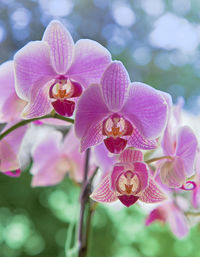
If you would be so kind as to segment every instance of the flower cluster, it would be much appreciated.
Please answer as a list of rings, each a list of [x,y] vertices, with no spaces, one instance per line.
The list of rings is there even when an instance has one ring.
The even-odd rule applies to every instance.
[[[179,237],[186,236],[188,229],[182,207],[173,193],[182,197],[186,190],[193,190],[192,202],[195,209],[199,204],[200,195],[199,168],[199,152],[197,139],[192,129],[181,121],[182,109],[182,101],[174,107],[170,95],[141,82],[131,82],[127,71],[121,61],[112,61],[109,51],[97,42],[87,39],[81,39],[75,43],[67,29],[58,21],[54,20],[48,26],[41,41],[30,42],[16,53],[13,60],[0,65],[0,123],[7,123],[0,135],[0,171],[9,176],[20,176],[21,169],[20,153],[27,140],[32,141],[28,144],[33,163],[30,171],[33,176],[32,186],[44,186],[55,185],[64,179],[67,174],[79,185],[83,180],[84,174],[85,151],[92,147],[91,158],[88,170],[88,176],[93,177],[93,172],[98,165],[102,173],[99,183],[92,192],[91,198],[98,202],[113,202],[118,200],[127,207],[139,202],[160,204],[151,212],[145,224],[148,225],[155,220],[168,221],[174,233]],[[64,136],[62,132],[52,128],[42,135],[31,139],[27,136],[29,129],[41,129],[42,124],[58,125],[71,130]],[[70,126],[74,120],[74,129]],[[67,117],[75,117],[73,120]],[[198,174],[194,176],[196,170]]]

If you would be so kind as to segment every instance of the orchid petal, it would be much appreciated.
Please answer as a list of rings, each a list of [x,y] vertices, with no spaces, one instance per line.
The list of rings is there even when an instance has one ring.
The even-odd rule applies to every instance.
[[[20,148],[22,140],[27,129],[27,126],[23,126],[16,129],[16,130],[9,134],[4,138],[0,141],[0,170],[3,172],[15,170],[19,169],[19,164],[18,155]],[[4,131],[10,127],[11,125],[10,123],[8,127],[7,125],[4,129]]]
[[[116,187],[117,181],[119,177],[123,172],[124,171],[124,167],[123,166],[119,166],[118,165],[114,166],[113,170],[110,176],[111,186],[111,188],[114,192],[116,189]]]
[[[43,41],[46,41],[50,47],[50,51],[52,59],[52,61],[55,71],[59,74],[65,74],[67,70],[71,65],[73,57],[74,49],[74,43],[72,38],[70,34],[66,28],[57,20],[52,20],[46,29],[43,36]]]
[[[99,144],[103,139],[102,130],[102,123],[99,123],[95,125],[90,127],[85,135],[81,139],[80,145],[81,143],[80,149],[81,154],[84,151],[88,148],[95,145]]]
[[[135,82],[130,85],[129,94],[128,98],[123,107],[121,113],[125,115],[132,123],[142,134],[145,138],[155,138],[159,136],[165,127],[167,119],[168,105],[165,99],[160,92],[156,90],[145,84],[137,82]]]
[[[90,197],[94,200],[98,202],[112,202],[117,200],[118,199],[115,193],[111,190],[110,185],[110,181],[109,176],[106,176],[93,192]]]
[[[182,186],[185,182],[186,176],[185,178],[184,164],[182,160],[178,157],[177,157],[172,161],[165,161],[163,165],[161,166],[160,171],[160,176],[162,183],[172,188],[178,188]]]
[[[157,220],[162,222],[165,223],[166,221],[167,215],[163,208],[159,207],[157,208],[152,211],[151,211],[146,220],[145,225],[148,226],[155,221],[157,221]]]
[[[115,156],[111,157],[110,158],[109,153],[104,143],[103,143],[96,146],[93,151],[96,165],[103,171],[103,176],[109,172],[111,172],[114,164],[116,163],[116,158]]]
[[[135,162],[133,163],[134,169],[134,173],[138,176],[139,180],[139,189],[138,187],[137,193],[142,191],[146,189],[144,188],[147,188],[149,181],[149,172],[148,172],[146,164],[142,162]]]
[[[143,159],[143,153],[141,151],[137,150],[129,149],[124,150],[120,155],[119,158],[120,162],[125,163],[139,162],[141,161],[142,163]]]
[[[87,89],[85,90],[80,99],[77,105],[77,108],[75,120],[75,131],[76,135],[80,138],[84,136],[86,136],[87,132],[90,127],[94,127],[100,122],[107,117],[109,113],[108,109],[103,100],[103,99],[100,86],[95,84],[96,85],[92,85]]]
[[[57,99],[59,100],[54,101],[51,103],[54,108],[55,111],[60,115],[68,117],[72,116],[73,113],[75,108],[75,103],[72,101],[66,100],[68,99],[61,100]]]
[[[25,102],[18,97],[15,90],[14,73],[14,62],[12,61],[8,61],[0,65],[0,93],[1,91],[0,98],[0,122],[8,122],[16,120],[20,118],[20,115],[25,105]]]
[[[80,141],[75,135],[74,128],[72,127],[66,136],[65,136],[62,148],[62,153],[67,156],[68,159],[70,164],[70,168],[69,171],[70,177],[72,177],[75,181],[82,182],[84,175],[85,154],[86,153],[80,153],[79,150]],[[93,173],[96,167],[94,164],[93,160],[91,159],[88,172],[88,178]]]
[[[102,75],[104,71],[108,65],[111,61],[111,56],[108,50],[95,41],[94,41],[87,39],[82,39],[78,41],[77,41],[75,45],[74,56],[73,62],[70,68],[67,73],[68,76],[73,79],[79,82],[82,86],[86,87],[94,83],[99,83]]]
[[[22,114],[23,118],[28,119],[40,117],[50,113],[51,112],[53,108],[50,101],[48,97],[48,89],[49,91],[48,84],[46,86],[35,92],[33,93],[32,91],[30,101],[25,107]]]
[[[44,138],[43,138],[38,142],[34,145],[32,149],[33,165],[30,172],[34,175],[35,174],[37,173],[41,166],[42,166],[49,161],[48,160],[53,158],[54,160],[54,156],[58,156],[60,152],[60,145],[62,138],[62,134],[58,131],[52,131]],[[51,151],[48,150],[51,149]]]
[[[162,141],[161,140],[161,145],[164,153],[165,155],[169,155],[173,156],[175,153],[176,148],[175,141],[176,143],[174,136],[172,132],[172,128],[168,125],[165,130]]]
[[[155,139],[150,140],[142,136],[142,135],[138,129],[134,128],[133,131],[132,135],[128,138],[128,145],[131,146],[135,147],[139,149],[141,149],[148,150],[157,148],[158,144],[157,140],[156,139],[154,140]]]
[[[23,99],[28,101],[31,96],[31,92],[34,88],[34,91],[38,90],[46,84],[50,80],[56,76],[56,74],[53,68],[51,63],[49,47],[47,43],[43,41],[44,42],[38,41],[30,42],[15,54],[14,58],[16,77],[16,90],[19,97]]]
[[[32,186],[47,186],[54,185],[60,182],[65,176],[68,171],[69,167],[69,165],[68,161],[65,157],[61,155],[61,144],[62,134],[57,131],[53,131],[48,134],[48,136],[44,138],[35,145],[32,151],[33,161],[33,165],[30,171],[33,175],[32,184]],[[51,151],[48,150],[51,149]]]
[[[122,63],[118,61],[114,61],[108,66],[103,75],[101,81],[102,89],[104,100],[108,107],[111,111],[119,111],[122,107],[127,96],[128,87],[130,83],[129,75],[128,74],[125,68]]]
[[[177,146],[176,155],[180,157],[182,160],[184,164],[184,169],[187,175],[187,176],[191,176],[194,172],[193,168],[195,156],[196,155],[197,147],[198,143],[196,137],[193,132],[189,127],[185,126],[183,127],[181,127],[178,133]]]
[[[146,203],[155,203],[160,202],[166,200],[167,196],[164,193],[159,187],[157,183],[152,179],[150,179],[148,187],[144,190],[140,196],[139,200],[140,200]]]
[[[119,195],[118,198],[121,202],[121,203],[127,207],[129,207],[135,203],[139,198],[138,196],[132,195]]]
[[[11,177],[19,177],[21,175],[21,171],[22,170],[18,169],[14,171],[7,171],[2,174],[4,174]]]
[[[198,208],[200,205],[200,186],[198,186],[193,190],[192,195],[192,204],[194,208]]]
[[[168,212],[168,222],[170,227],[172,231],[178,238],[182,238],[186,236],[187,235],[189,231],[186,218],[182,212],[175,206],[173,206]]]
[[[55,157],[47,160],[49,161],[45,163],[44,166],[41,166],[37,173],[33,176],[31,184],[33,187],[40,186],[50,186],[55,185],[59,183],[63,180],[65,176],[68,171],[68,164],[67,160],[63,159],[61,159],[57,156],[53,156]]]

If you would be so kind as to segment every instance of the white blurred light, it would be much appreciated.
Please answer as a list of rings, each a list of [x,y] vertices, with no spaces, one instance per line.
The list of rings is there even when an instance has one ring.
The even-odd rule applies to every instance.
[[[12,13],[11,18],[13,24],[16,29],[22,29],[28,26],[30,22],[31,18],[31,14],[30,11],[24,8],[19,8],[17,9]]]
[[[146,13],[150,15],[157,16],[163,13],[165,6],[163,0],[142,0],[141,2],[141,6]]]
[[[172,3],[173,9],[179,14],[183,15],[187,14],[190,10],[191,6],[191,4],[190,0],[173,0]]]
[[[169,70],[171,66],[169,59],[169,55],[166,53],[158,53],[155,57],[154,62],[157,67],[163,70]]]
[[[125,3],[116,1],[118,2],[114,2],[112,6],[112,11],[113,17],[118,24],[122,26],[130,27],[134,24],[136,19],[133,11],[130,6]]]
[[[138,48],[134,51],[133,56],[134,61],[135,61],[140,65],[144,65],[148,64],[151,60],[151,50],[150,52],[149,48],[145,47],[140,47]]]
[[[53,16],[57,16],[61,17],[69,15],[72,11],[74,6],[74,3],[70,0],[58,0],[60,1],[54,0],[39,0],[41,7],[47,14]]]
[[[175,51],[177,52],[172,52],[169,57],[170,62],[174,65],[177,66],[183,66],[187,63],[188,63],[190,59],[189,60],[189,56],[184,55],[179,51]]]
[[[174,49],[178,49],[185,53],[191,53],[197,49],[199,43],[199,39],[197,33],[197,28],[190,23],[185,19],[177,16],[171,13],[167,13],[158,19],[155,23],[155,28],[152,32],[149,37],[150,43],[155,47],[165,48],[165,49],[169,50]]]

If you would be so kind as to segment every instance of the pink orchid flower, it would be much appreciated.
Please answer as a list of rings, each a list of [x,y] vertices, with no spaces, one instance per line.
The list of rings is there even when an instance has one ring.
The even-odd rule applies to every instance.
[[[162,146],[164,155],[169,156],[169,158],[160,162],[160,176],[162,183],[172,188],[178,188],[182,187],[182,189],[186,189],[185,182],[187,185],[186,178],[192,176],[194,172],[193,168],[197,147],[198,143],[196,137],[191,129],[187,126],[183,126],[178,129],[179,130],[174,132],[171,128],[169,123],[166,129],[162,142]],[[192,182],[188,182],[188,183],[192,185]]]
[[[20,118],[21,113],[24,108],[26,104],[26,102],[19,98],[16,93],[14,85],[14,62],[12,61],[8,61],[0,65],[0,117],[0,123],[13,122],[19,120]]]
[[[98,202],[102,202],[109,203],[115,201],[119,199],[127,208],[132,205],[138,200],[147,203],[156,203],[165,200],[166,198],[165,194],[161,190],[157,184],[152,178],[148,169],[144,161],[142,152],[138,150],[127,149],[121,153],[119,157],[119,162],[115,164],[115,165],[111,173],[110,173],[104,178],[100,184],[93,192],[91,196],[92,199]]]
[[[84,169],[85,154],[80,154],[78,150],[79,142],[74,133],[73,128],[62,141],[62,133],[58,131],[53,131],[49,132],[47,136],[40,141],[33,147],[32,151],[33,165],[30,171],[33,176],[32,183],[32,187],[41,186],[48,186],[55,185],[61,182],[65,177],[68,173],[71,177],[71,178],[77,182],[81,182],[83,177]],[[94,171],[95,167],[93,164],[91,164],[89,174],[91,175],[92,171]]]
[[[200,150],[198,147],[195,161],[195,172],[196,170],[195,179],[196,187],[192,192],[192,204],[194,208],[199,208],[200,206]]]
[[[167,93],[165,95],[145,84],[136,82],[131,83],[127,72],[125,68],[121,62],[115,61],[110,64],[102,76],[100,85],[96,84],[89,87],[83,94],[78,104],[75,120],[75,131],[77,135],[81,140],[81,151],[85,150],[91,146],[96,145],[104,140],[104,142],[109,151],[113,153],[119,153],[125,148],[127,144],[142,149],[151,149],[157,147],[157,141],[153,139],[158,137],[164,128],[167,120],[168,106],[166,98],[171,98]]]
[[[176,237],[181,238],[185,237],[188,233],[189,231],[187,221],[185,216],[179,207],[172,202],[168,202],[161,205],[152,211],[151,212],[147,218],[146,221],[146,226],[148,226],[152,223],[156,221],[159,221],[164,224],[167,223],[169,224],[171,230]]]
[[[74,110],[76,98],[80,96],[83,89],[92,83],[98,83],[101,76],[106,67],[111,61],[111,55],[105,48],[95,41],[84,39],[78,40],[75,45],[70,34],[66,29],[59,21],[53,20],[48,26],[45,31],[42,41],[31,42],[18,51],[14,57],[16,73],[16,89],[18,96],[28,102],[28,103],[23,112],[23,118],[30,118],[39,117],[47,114],[52,111],[53,107],[58,114],[65,116],[71,116]]]
[[[19,176],[21,172],[20,167],[19,159],[19,155],[21,144],[27,129],[27,125],[22,127],[18,128],[4,138],[0,141],[0,171],[6,175],[10,176],[15,177]],[[5,127],[3,131],[4,131],[9,128],[12,124],[11,122],[10,124]]]

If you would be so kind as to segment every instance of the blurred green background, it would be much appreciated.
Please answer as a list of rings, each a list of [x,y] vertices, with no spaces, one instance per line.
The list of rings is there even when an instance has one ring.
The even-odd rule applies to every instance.
[[[12,58],[15,52],[31,40],[40,40],[47,24],[54,18],[60,19],[70,31],[75,41],[81,38],[89,38],[99,42],[109,49],[115,59],[121,60],[129,71],[130,76],[133,81],[141,81],[170,93],[175,101],[178,96],[183,96],[186,101],[185,107],[195,114],[199,114],[200,106],[200,53],[199,49],[200,37],[200,0],[192,0],[110,0],[26,0],[22,1],[6,0],[0,0],[0,63]],[[69,226],[78,220],[79,206],[78,207],[79,190],[67,179],[62,183],[54,187],[42,188],[30,188],[31,177],[27,171],[19,178],[15,179],[0,175],[0,257],[25,257],[29,256],[48,257],[65,257],[64,251],[66,238],[69,237]],[[110,207],[99,205],[93,219],[89,256],[94,257],[152,257],[168,256],[179,257],[200,257],[200,234],[198,226],[194,227],[187,238],[179,241],[171,233],[168,227],[155,224],[147,228],[144,225],[145,216],[136,205],[128,209],[124,208],[120,210]]]

